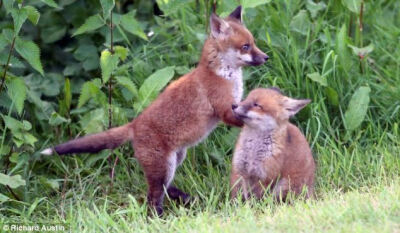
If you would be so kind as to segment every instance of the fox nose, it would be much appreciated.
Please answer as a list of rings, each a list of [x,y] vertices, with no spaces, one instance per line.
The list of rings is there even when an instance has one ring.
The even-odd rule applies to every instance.
[[[237,104],[232,104],[232,110],[234,110],[239,106]]]
[[[266,61],[270,58],[268,57],[270,56],[266,55],[263,57],[265,62]]]

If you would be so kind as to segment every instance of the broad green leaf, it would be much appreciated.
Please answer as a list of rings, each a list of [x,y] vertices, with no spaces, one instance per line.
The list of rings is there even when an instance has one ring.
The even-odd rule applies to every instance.
[[[10,146],[4,145],[3,144],[1,148],[0,146],[0,156],[7,155],[9,154],[11,150]],[[10,162],[11,160],[11,155],[10,157]]]
[[[53,126],[55,126],[59,125],[63,123],[69,123],[70,121],[65,118],[61,116],[56,112],[53,112],[49,120],[49,124]]]
[[[9,129],[13,132],[17,132],[23,129],[24,129],[24,125],[19,121],[9,116],[2,115],[3,118],[6,126]]]
[[[25,82],[20,78],[13,78],[7,85],[8,90],[8,94],[10,98],[14,103],[14,105],[19,115],[20,113],[21,115],[24,106],[24,102],[26,98],[26,89]]]
[[[34,42],[30,41],[26,41],[19,38],[16,39],[15,47],[16,51],[36,70],[41,74],[43,75],[44,73],[40,59],[40,52],[39,48]]]
[[[143,31],[139,24],[134,17],[135,17],[135,13],[136,12],[132,11],[126,14],[121,17],[121,25],[123,28],[124,29],[130,33],[139,37],[145,40],[148,40],[147,36]]]
[[[340,106],[339,105],[339,98],[338,93],[334,89],[330,87],[326,87],[325,92],[328,100],[330,104],[336,107]]]
[[[154,100],[163,87],[165,87],[172,78],[173,78],[174,74],[174,66],[171,66],[158,70],[147,78],[142,85],[139,90],[139,103],[135,103],[136,109],[139,112],[145,107],[153,100]]]
[[[8,43],[3,34],[0,34],[0,51],[4,49],[7,45]]]
[[[56,2],[53,1],[55,0],[39,0],[49,6],[53,7],[54,8],[59,8],[59,7]]]
[[[12,8],[11,13],[14,23],[14,34],[15,36],[18,35],[19,32],[22,26],[22,25],[26,20],[28,16],[28,11],[24,8],[20,8],[22,9],[13,9]]]
[[[361,48],[359,48],[351,45],[347,45],[352,49],[354,55],[356,55],[362,57],[362,58],[370,53],[374,50],[374,48],[373,44],[371,44],[365,47]]]
[[[92,44],[88,44],[84,43],[80,45],[74,53],[74,57],[78,60],[82,62],[82,65],[86,72],[87,71],[98,69],[99,65],[99,58],[98,51],[97,47]]]
[[[103,10],[103,17],[105,20],[109,18],[110,15],[113,8],[114,8],[115,2],[114,0],[100,0],[101,5]]]
[[[320,72],[313,72],[315,73],[307,74],[307,77],[314,81],[315,82],[319,83],[322,86],[326,87],[327,85],[327,80],[325,76],[322,76],[318,73]]]
[[[109,119],[106,118],[108,117],[103,108],[99,108],[101,109],[96,109],[87,113],[81,118],[80,123],[81,127],[85,132],[87,134],[97,133],[104,130],[106,125],[108,124],[105,122]]]
[[[242,0],[241,3],[242,3],[242,7],[245,8],[254,8],[260,5],[266,4],[271,2],[271,0]]]
[[[343,68],[343,69],[347,71],[350,70],[350,69],[352,65],[348,50],[347,43],[347,30],[345,25],[343,25],[337,34],[336,39],[336,54],[338,54],[339,58],[339,62]]]
[[[36,142],[38,141],[36,137],[35,138],[32,134],[25,132],[24,132],[22,137],[20,138],[23,143],[30,145],[33,147],[35,143]]]
[[[314,1],[310,0],[308,0],[306,4],[306,7],[307,9],[310,13],[312,18],[315,18],[317,16],[318,12],[326,8],[326,4],[324,2],[320,2],[316,3]]]
[[[0,184],[7,185],[11,188],[13,189],[17,188],[26,184],[25,179],[24,181],[20,175],[10,176],[3,173],[0,173]]]
[[[128,89],[133,95],[133,96],[138,97],[138,91],[136,85],[128,78],[124,76],[118,76],[116,77],[115,78],[117,82],[117,83]]]
[[[32,6],[24,6],[26,7],[22,8],[26,10],[28,15],[28,19],[33,23],[31,24],[37,25],[38,22],[40,17],[40,14],[36,8]]]
[[[22,121],[23,129],[27,131],[28,131],[32,129],[32,124],[28,121],[24,120]]]
[[[8,65],[9,67],[20,68],[25,68],[25,66],[19,59],[12,55],[11,55],[9,64]],[[6,53],[0,53],[0,65],[4,66],[5,65],[7,64],[8,58],[8,52]]]
[[[348,9],[353,12],[358,14],[360,12],[361,2],[363,0],[342,0],[343,5]]]
[[[7,13],[11,12],[11,11],[13,8],[14,0],[2,0],[2,1],[7,12]]]
[[[180,9],[181,9],[186,6],[192,2],[194,2],[194,0],[156,0],[157,4],[162,11],[165,15],[168,15],[175,12]]]
[[[6,28],[7,29],[3,29],[2,34],[3,35],[5,40],[10,44],[11,44],[14,37],[14,31],[10,29]]]
[[[95,79],[93,80],[85,83],[82,87],[81,93],[78,102],[78,108],[82,107],[84,104],[92,98],[99,104],[106,104],[106,97],[104,93],[100,90],[101,83],[101,79]]]
[[[100,65],[102,72],[102,78],[104,83],[107,83],[114,70],[117,68],[119,61],[118,55],[114,54],[110,54],[112,53],[107,49],[102,51],[100,58]]]
[[[97,15],[90,16],[90,17],[86,19],[85,23],[79,27],[75,33],[72,35],[75,36],[88,32],[93,31],[103,26],[105,23],[104,21],[99,14],[95,14]]]
[[[83,84],[82,87],[80,95],[78,102],[78,108],[82,107],[88,100],[89,102],[90,96],[91,98],[90,86],[93,85],[92,82],[87,82]]]
[[[345,126],[348,131],[352,131],[361,125],[361,124],[364,119],[367,112],[370,99],[369,95],[371,90],[369,87],[363,86],[357,89],[353,95],[349,103],[347,110],[344,115],[345,125]]]
[[[306,11],[304,10],[300,10],[298,14],[292,18],[291,22],[290,23],[290,29],[303,35],[307,35],[308,32],[312,24],[311,23],[308,16]]]
[[[123,61],[127,58],[128,50],[128,49],[122,46],[115,46],[114,48],[115,54],[117,54],[122,61]]]

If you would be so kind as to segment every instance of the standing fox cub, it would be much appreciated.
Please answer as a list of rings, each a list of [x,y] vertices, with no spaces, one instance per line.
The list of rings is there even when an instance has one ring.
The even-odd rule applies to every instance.
[[[104,149],[113,149],[127,141],[131,141],[135,151],[135,156],[143,168],[148,185],[148,203],[161,215],[163,211],[164,188],[171,199],[188,201],[189,195],[170,185],[173,179],[176,168],[182,163],[186,155],[186,148],[193,146],[204,139],[216,126],[220,120],[228,124],[236,126],[242,126],[243,122],[234,116],[231,105],[240,101],[243,93],[242,66],[251,65],[261,65],[268,59],[267,55],[257,48],[252,35],[241,22],[241,8],[240,6],[223,20],[213,13],[210,19],[211,33],[204,46],[199,64],[193,71],[173,82],[160,94],[158,98],[135,119],[128,124],[99,133],[76,139],[43,151],[41,153],[50,155],[54,152],[60,154],[81,153],[85,152],[94,153]]]
[[[299,195],[306,187],[306,197],[311,197],[313,194],[314,176],[315,166],[310,147],[304,136],[297,127],[289,122],[289,118],[294,115],[300,110],[308,104],[311,100],[297,100],[282,95],[278,89],[263,89],[259,88],[251,91],[246,99],[238,105],[233,105],[232,107],[237,118],[244,121],[244,125],[241,132],[234,152],[231,177],[232,198],[236,198],[241,190],[243,199],[247,199],[251,194],[260,199],[265,194],[265,189],[269,187],[275,198],[284,200],[289,190]]]

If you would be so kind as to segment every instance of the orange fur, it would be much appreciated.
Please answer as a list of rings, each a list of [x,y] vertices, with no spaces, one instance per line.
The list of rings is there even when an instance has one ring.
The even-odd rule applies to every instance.
[[[114,148],[127,140],[131,140],[135,151],[135,156],[143,167],[148,185],[148,202],[161,214],[165,187],[171,198],[187,199],[187,195],[174,187],[170,186],[176,167],[180,165],[186,156],[186,148],[194,145],[206,137],[216,126],[220,120],[230,125],[242,127],[243,122],[235,117],[231,109],[231,105],[240,101],[242,94],[242,86],[241,67],[247,65],[260,65],[269,58],[255,46],[251,33],[246,29],[237,16],[240,11],[240,6],[227,19],[221,19],[212,14],[211,21],[212,33],[205,43],[200,61],[197,68],[172,83],[160,94],[158,98],[135,119],[130,123],[115,129],[77,139],[55,147],[55,151],[61,154],[76,152],[95,152],[107,148]],[[104,136],[109,136],[107,141]]]
[[[306,197],[313,196],[315,166],[311,151],[307,141],[299,129],[288,121],[290,116],[294,115],[310,101],[308,100],[296,100],[283,96],[279,91],[272,89],[256,89],[251,92],[247,98],[234,108],[235,115],[244,120],[244,126],[237,142],[233,159],[231,176],[232,198],[234,198],[241,192],[243,197],[247,198],[251,195],[261,198],[265,193],[265,188],[269,187],[273,195],[278,199],[285,199],[289,190],[299,195],[303,190],[303,188],[307,188]]]

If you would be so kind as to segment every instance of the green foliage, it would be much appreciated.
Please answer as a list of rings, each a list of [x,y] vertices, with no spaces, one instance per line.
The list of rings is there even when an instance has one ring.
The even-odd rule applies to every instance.
[[[359,14],[358,13],[360,12],[361,2],[363,0],[342,0],[342,2],[346,8],[352,12]]]
[[[19,188],[17,187],[22,186],[26,185],[25,179],[24,181],[20,175],[11,176],[1,173],[0,174],[0,184],[4,185],[8,185],[9,186],[12,188]]]
[[[319,83],[321,85],[326,87],[327,86],[327,82],[326,77],[322,76],[317,72],[313,72],[315,73],[307,74],[308,75],[306,76],[315,82]]]
[[[115,2],[114,0],[100,0],[101,5],[103,9],[103,17],[104,19],[108,19],[113,8],[114,8]]]
[[[36,25],[38,23],[40,16],[40,14],[36,8],[32,6],[26,6],[22,9],[25,9],[27,11],[27,15],[28,19],[32,22],[32,24]]]
[[[107,83],[110,78],[112,73],[117,67],[119,62],[119,58],[117,54],[113,54],[107,49],[101,53],[100,60],[100,65],[102,72],[102,79],[104,83]]]
[[[124,29],[130,33],[139,37],[145,40],[149,40],[148,39],[146,35],[143,31],[138,23],[135,19],[135,13],[136,12],[132,11],[126,14],[121,17],[121,25]]]
[[[39,0],[42,2],[51,7],[55,8],[59,8],[59,7],[56,2],[53,1],[55,0]]]
[[[293,18],[290,24],[290,26],[291,30],[299,33],[303,35],[307,35],[309,30],[311,26],[311,23],[308,16],[307,12],[304,10],[300,10],[298,14],[295,16]]]
[[[171,66],[158,70],[147,78],[140,88],[138,94],[139,101],[135,103],[135,109],[139,112],[140,112],[152,102],[157,96],[160,90],[173,78],[174,74],[174,66]]]
[[[20,78],[14,78],[9,82],[7,86],[8,88],[8,94],[10,98],[14,103],[16,109],[19,115],[20,114],[21,114],[23,110],[24,104],[26,97],[26,89],[25,82]]]
[[[369,94],[370,96],[371,89],[368,87],[360,86],[355,92],[350,100],[347,110],[344,116],[345,123],[346,129],[350,131],[354,130],[361,125],[366,115],[368,108],[370,99]]]
[[[22,26],[22,25],[28,17],[28,11],[24,8],[20,8],[22,9],[13,9],[11,10],[11,14],[13,18],[14,24],[14,31],[15,35],[18,35],[19,32]]]
[[[42,65],[40,58],[40,50],[38,46],[32,41],[29,41],[18,38],[16,38],[15,44],[15,48],[18,53],[36,70],[42,75],[44,75],[44,73]]]
[[[97,14],[87,18],[85,22],[77,29],[73,35],[74,36],[76,36],[84,33],[93,31],[103,26],[105,23],[104,21],[99,14]]]
[[[271,2],[271,0],[242,0],[241,2],[242,6],[244,9],[249,8],[254,8],[260,5],[266,4]]]

